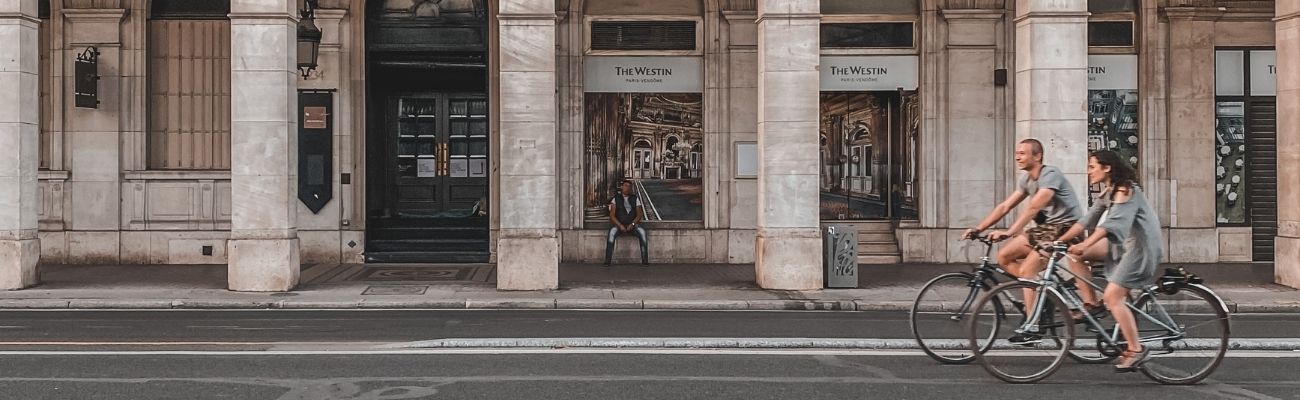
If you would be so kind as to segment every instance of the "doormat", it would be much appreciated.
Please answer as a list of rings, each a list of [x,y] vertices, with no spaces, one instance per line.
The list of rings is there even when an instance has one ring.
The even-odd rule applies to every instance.
[[[455,282],[472,283],[488,283],[495,268],[492,264],[467,264],[463,265],[431,264],[324,264],[309,266],[303,269],[301,279],[302,283],[317,284],[352,282],[432,282],[451,283]]]
[[[423,295],[428,289],[428,285],[370,285],[362,293],[362,295]]]

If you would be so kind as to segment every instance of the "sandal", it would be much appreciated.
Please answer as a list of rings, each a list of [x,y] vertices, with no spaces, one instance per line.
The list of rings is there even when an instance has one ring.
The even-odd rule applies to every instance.
[[[1148,346],[1143,346],[1141,350],[1137,352],[1133,352],[1128,350],[1123,351],[1120,357],[1120,361],[1115,366],[1115,372],[1120,373],[1133,372],[1139,369],[1143,363],[1147,361],[1150,352]]]

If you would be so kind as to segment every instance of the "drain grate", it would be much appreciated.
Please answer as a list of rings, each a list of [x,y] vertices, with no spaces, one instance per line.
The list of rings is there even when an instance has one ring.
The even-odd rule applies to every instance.
[[[362,295],[423,295],[428,289],[428,285],[372,285],[362,292]]]

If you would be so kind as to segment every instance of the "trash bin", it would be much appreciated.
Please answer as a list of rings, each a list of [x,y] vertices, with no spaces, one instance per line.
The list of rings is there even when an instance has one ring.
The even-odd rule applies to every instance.
[[[857,252],[856,246],[857,242],[857,228],[852,225],[830,225],[823,228],[823,235],[825,282],[825,288],[857,288],[859,281],[858,277]]]

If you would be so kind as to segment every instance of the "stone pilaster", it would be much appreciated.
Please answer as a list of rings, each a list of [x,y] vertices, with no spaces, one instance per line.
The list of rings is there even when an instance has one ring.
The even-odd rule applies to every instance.
[[[71,207],[68,260],[75,263],[115,263],[120,261],[121,187],[123,124],[130,118],[127,112],[130,103],[125,99],[122,75],[130,54],[123,51],[123,21],[127,15],[127,9],[93,8],[71,8],[63,10],[64,32],[61,48],[67,62],[62,67],[66,76],[74,76],[72,60],[92,46],[98,50],[98,108],[76,108],[73,95],[64,96],[64,134],[71,165]],[[69,90],[74,80],[67,80],[65,90]]]
[[[1174,77],[1168,81],[1167,120],[1168,151],[1166,155],[1170,185],[1168,197],[1169,226],[1167,255],[1170,262],[1218,262],[1216,223],[1215,180],[1213,166],[1207,166],[1207,149],[1215,148],[1214,128],[1215,124],[1215,21],[1224,13],[1216,7],[1167,7],[1164,12],[1169,21],[1168,76]]]
[[[1300,154],[1294,150],[1300,148],[1300,1],[1276,1],[1277,18],[1275,22],[1277,59],[1277,115],[1278,177],[1278,235],[1275,240],[1275,277],[1277,283],[1300,289],[1300,207],[1295,206],[1300,203]]]
[[[40,244],[37,238],[38,225],[37,180],[39,136],[38,39],[37,0],[12,0],[0,2],[0,55],[0,290],[20,289],[38,283],[37,266],[40,255]]]
[[[556,16],[554,0],[501,0],[498,4],[498,69],[496,73],[499,128],[499,152],[500,228],[497,247],[498,288],[505,290],[542,290],[558,288],[559,243],[558,238],[556,104]]]
[[[943,78],[936,81],[937,95],[944,104],[940,131],[932,136],[936,138],[931,160],[943,170],[941,193],[949,227],[973,227],[999,202],[1006,197],[1005,185],[1014,175],[1014,169],[1005,168],[1013,159],[1008,151],[1013,141],[1006,130],[1010,112],[1007,106],[1008,88],[994,85],[994,70],[1005,67],[1006,41],[1005,11],[1000,9],[943,9],[940,14],[947,23],[941,49],[935,49],[937,61],[934,67]],[[952,243],[955,238],[931,238],[927,240],[908,241],[904,254],[915,261],[916,255],[933,252],[941,253],[944,249],[934,242]],[[948,257],[954,261],[972,261],[983,255],[971,246],[950,246]]]
[[[1057,166],[1063,171],[1076,191],[1083,193],[1086,187],[1087,139],[1087,17],[1087,0],[1023,0],[1017,2],[1016,28],[1015,129],[1017,141],[1026,138],[1037,138],[1045,147],[1045,163]]]
[[[229,244],[229,289],[240,291],[288,291],[297,285],[299,276],[299,241],[297,235],[296,212],[297,92],[299,75],[296,66],[296,46],[297,0],[232,0],[231,5],[231,65],[232,115],[231,134],[232,226]]]
[[[756,276],[758,285],[767,289],[794,290],[814,290],[823,288],[822,252],[819,228],[819,144],[818,140],[819,96],[819,2],[802,0],[758,0],[758,147],[760,163],[758,182],[758,230],[755,247]]]

